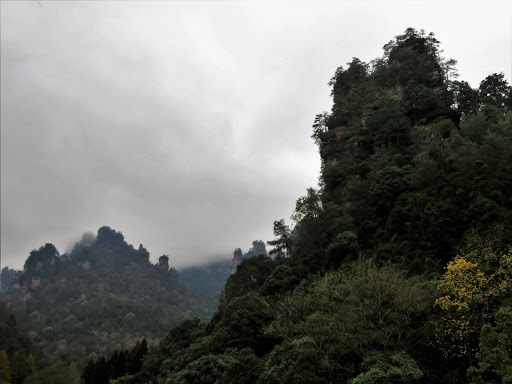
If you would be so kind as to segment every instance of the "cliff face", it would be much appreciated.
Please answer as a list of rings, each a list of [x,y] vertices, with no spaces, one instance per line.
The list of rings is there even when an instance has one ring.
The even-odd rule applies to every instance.
[[[233,252],[232,264],[230,274],[234,274],[236,271],[237,266],[239,265],[243,257],[242,249],[238,248]]]
[[[257,256],[261,254],[268,255],[264,242],[260,240],[256,240],[252,242],[253,246],[249,249],[247,253],[244,254],[240,248],[235,249],[232,260],[232,265],[231,269],[230,274],[234,274],[238,265],[240,264],[242,260],[250,257]]]
[[[94,239],[89,236],[77,243],[70,254],[60,255],[57,249],[49,243],[31,252],[25,263],[24,270],[9,280],[8,287],[4,284],[2,295],[11,305],[17,316],[34,330],[33,339],[40,344],[47,354],[54,356],[65,353],[76,359],[85,358],[89,352],[101,350],[107,353],[112,350],[128,347],[137,337],[158,338],[185,316],[201,315],[198,302],[179,282],[175,269],[169,267],[169,258],[165,255],[161,256],[157,265],[152,265],[149,260],[150,254],[142,244],[137,249],[125,242],[122,234],[108,227],[101,227]]]
[[[409,30],[395,42],[391,42],[385,46],[385,54],[383,58],[368,64],[354,58],[347,68],[339,67],[331,81],[333,104],[331,113],[318,115],[314,127],[314,138],[319,146],[322,163],[321,177],[325,187],[326,195],[325,202],[329,201],[343,206],[346,201],[340,192],[347,184],[359,180],[367,179],[372,170],[370,164],[375,155],[386,151],[399,153],[407,158],[411,154],[407,151],[415,143],[417,127],[442,120],[451,121],[456,127],[460,120],[460,113],[451,108],[453,98],[447,86],[448,69],[451,62],[441,62],[438,49],[439,42],[431,36],[418,34],[413,30]]]
[[[169,258],[167,255],[163,255],[159,257],[158,264],[159,268],[160,268],[165,271],[168,271],[169,269]]]

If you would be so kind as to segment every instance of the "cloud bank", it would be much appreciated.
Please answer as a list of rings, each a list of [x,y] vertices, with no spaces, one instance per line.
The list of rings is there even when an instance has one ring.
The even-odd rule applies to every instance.
[[[273,220],[290,217],[297,198],[318,181],[320,159],[310,135],[314,115],[330,108],[328,82],[337,67],[351,61],[353,55],[367,61],[381,55],[381,46],[410,26],[435,32],[448,56],[458,59],[461,78],[475,86],[489,73],[504,71],[510,80],[510,6],[505,2],[495,2],[491,21],[483,9],[432,2],[423,8],[403,2],[371,7],[363,1],[352,4],[319,3],[171,2],[41,2],[1,2],[1,239],[2,265],[20,268],[31,250],[51,241],[62,252],[83,233],[107,225],[123,233],[129,243],[146,245],[154,263],[161,254],[170,254],[170,264],[179,267],[218,257],[229,257],[235,247],[249,247],[253,239],[271,240]],[[464,21],[453,20],[453,12],[463,13]]]

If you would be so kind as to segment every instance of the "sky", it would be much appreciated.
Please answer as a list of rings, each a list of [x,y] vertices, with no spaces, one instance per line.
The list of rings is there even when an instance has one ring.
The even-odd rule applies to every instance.
[[[21,269],[30,252],[51,241],[63,254],[86,232],[96,232],[104,224],[122,233],[129,244],[146,246],[154,263],[162,253],[170,255],[170,264],[178,268],[219,258],[230,258],[235,247],[247,251],[254,240],[273,240],[273,221],[285,218],[289,224],[296,200],[318,184],[320,157],[311,136],[315,115],[331,108],[329,81],[337,68],[357,57],[366,62],[382,55],[382,46],[409,27],[436,33],[445,57],[457,59],[460,78],[475,87],[489,74],[503,72],[510,84],[512,63],[512,6],[509,1],[341,1],[337,2],[221,1],[162,1],[153,2],[73,1],[0,1],[1,117],[1,265]]]

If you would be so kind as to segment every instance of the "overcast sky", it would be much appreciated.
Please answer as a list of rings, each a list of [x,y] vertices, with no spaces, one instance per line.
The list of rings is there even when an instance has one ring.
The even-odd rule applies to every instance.
[[[137,247],[140,242],[150,251],[153,263],[162,254],[170,254],[172,265],[179,267],[217,257],[230,257],[235,247],[247,251],[254,239],[271,240],[273,220],[291,216],[297,198],[318,182],[320,163],[318,151],[310,137],[314,115],[331,108],[328,83],[337,68],[358,57],[365,62],[382,55],[382,46],[409,26],[435,33],[446,56],[458,60],[459,77],[475,87],[490,73],[503,72],[510,83],[512,45],[511,6],[509,1],[388,1],[290,2],[196,1],[190,2],[42,1],[1,2],[1,264],[20,269],[31,250],[52,241],[63,254],[85,232],[107,225],[123,233],[127,241]]]

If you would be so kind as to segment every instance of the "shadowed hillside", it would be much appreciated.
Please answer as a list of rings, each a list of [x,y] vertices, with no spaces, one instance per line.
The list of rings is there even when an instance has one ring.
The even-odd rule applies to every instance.
[[[31,252],[25,263],[23,272],[18,272],[14,278],[11,270],[5,270],[9,275],[8,285],[4,284],[2,295],[8,301],[20,320],[29,327],[32,340],[40,345],[44,354],[49,356],[75,360],[87,357],[91,352],[100,353],[131,347],[144,335],[150,344],[164,335],[166,329],[184,319],[201,313],[197,299],[184,289],[179,280],[175,269],[169,266],[169,259],[167,255],[160,256],[158,265],[152,265],[149,260],[149,253],[142,244],[137,248],[126,243],[122,234],[108,227],[101,227],[96,237],[86,236],[76,244],[70,254],[60,255],[56,247],[49,243]]]

